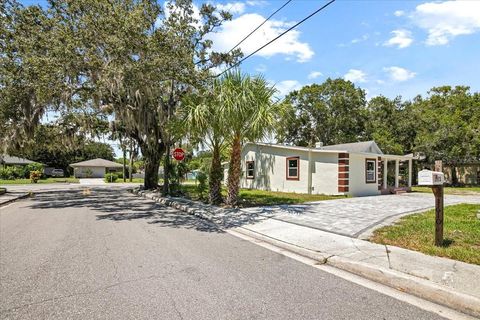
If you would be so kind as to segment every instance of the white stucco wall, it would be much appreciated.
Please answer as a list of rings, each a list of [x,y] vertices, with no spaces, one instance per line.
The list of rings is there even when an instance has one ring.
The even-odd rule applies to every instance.
[[[376,179],[377,179],[375,183],[366,183],[366,159],[377,159],[378,157],[374,156],[359,154],[354,154],[350,153],[349,157],[349,193],[353,196],[360,196],[377,195],[381,193],[378,189],[378,159],[376,162],[376,170],[375,175]]]
[[[312,158],[314,162],[312,173],[312,186],[313,188],[312,193],[317,194],[326,194],[333,195],[338,194],[338,153],[312,153]]]
[[[308,151],[298,150],[292,150],[266,146],[248,145],[243,149],[242,156],[242,170],[241,187],[246,188],[287,192],[308,193]],[[317,194],[338,194],[337,182],[338,172],[337,153],[312,153],[312,193]],[[299,157],[300,161],[300,165],[299,180],[287,180],[286,177],[287,164],[286,159],[289,157]],[[246,179],[246,161],[255,161],[255,179]]]
[[[76,167],[78,168],[74,168],[74,176],[77,178],[87,178],[87,173],[89,169],[91,171],[91,175],[88,175],[89,178],[103,178],[105,175],[105,171],[106,171],[105,167]]]

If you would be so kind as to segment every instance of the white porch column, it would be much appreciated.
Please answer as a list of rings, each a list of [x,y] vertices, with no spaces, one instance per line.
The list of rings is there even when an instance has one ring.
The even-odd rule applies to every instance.
[[[311,147],[308,151],[308,170],[307,189],[308,189],[307,192],[308,194],[312,194],[312,152]]]
[[[384,165],[383,168],[383,189],[387,189],[387,175],[388,169],[387,171],[388,164],[388,160],[389,159],[385,158],[383,160]]]
[[[408,162],[408,187],[411,187],[412,185],[412,159],[409,159]]]
[[[397,158],[395,161],[395,188],[398,188],[399,186],[399,161]]]

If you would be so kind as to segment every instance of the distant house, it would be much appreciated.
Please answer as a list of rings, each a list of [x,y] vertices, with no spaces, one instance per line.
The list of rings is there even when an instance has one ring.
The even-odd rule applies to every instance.
[[[107,160],[99,158],[96,159],[94,159],[80,162],[71,164],[70,165],[74,170],[74,177],[79,178],[103,178],[107,172],[114,172],[121,171],[123,166],[121,164]]]
[[[244,146],[241,156],[242,164],[241,188],[303,193],[362,196],[396,192],[409,190],[412,183],[412,166],[413,156],[393,155],[387,155],[383,153],[374,141],[333,145],[329,146],[318,146],[314,148],[262,143],[249,143]],[[228,172],[228,164],[225,168],[225,182]],[[402,166],[402,176],[400,171]]]
[[[10,165],[25,166],[29,164],[33,163],[35,162],[24,158],[6,155],[0,155],[0,164],[5,165],[3,166]]]

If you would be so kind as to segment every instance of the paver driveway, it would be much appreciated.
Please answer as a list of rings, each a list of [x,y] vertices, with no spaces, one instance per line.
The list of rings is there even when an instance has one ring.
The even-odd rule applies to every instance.
[[[276,219],[335,233],[352,237],[362,237],[368,232],[382,225],[386,222],[391,222],[397,218],[404,215],[429,209],[435,206],[433,194],[423,193],[409,193],[401,195],[390,195],[349,198],[316,202],[299,205],[287,205],[245,209],[242,211],[247,211],[253,213],[266,214]],[[445,205],[464,203],[480,203],[480,196],[471,196],[445,195]]]

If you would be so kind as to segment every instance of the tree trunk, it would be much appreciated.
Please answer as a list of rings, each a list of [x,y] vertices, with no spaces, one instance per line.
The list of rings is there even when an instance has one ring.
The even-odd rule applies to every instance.
[[[166,149],[164,161],[164,175],[163,180],[164,178],[163,187],[163,195],[168,195],[170,192],[170,182],[169,182],[171,166],[170,163],[170,156],[171,158],[170,151],[170,144],[167,144]]]
[[[130,142],[129,165],[129,182],[132,182],[133,166],[133,141]]]
[[[227,183],[228,193],[227,197],[226,204],[230,206],[236,206],[238,203],[238,198],[240,185],[241,165],[241,140],[239,135],[236,135],[233,140],[232,147],[231,155],[228,173],[228,179]]]
[[[220,204],[222,201],[221,188],[222,176],[223,170],[221,164],[220,150],[219,146],[213,145],[213,153],[210,172],[209,181],[209,196],[211,204]]]
[[[126,148],[124,147],[122,148],[123,154],[123,182],[126,182]]]
[[[158,172],[160,161],[162,154],[163,148],[157,145],[152,147],[145,144],[140,144],[141,151],[145,159],[145,169],[144,188],[148,190],[149,189],[156,189],[158,186]]]
[[[452,184],[453,186],[457,186],[458,184],[458,180],[456,168],[455,164],[452,164],[451,166],[451,170]]]

